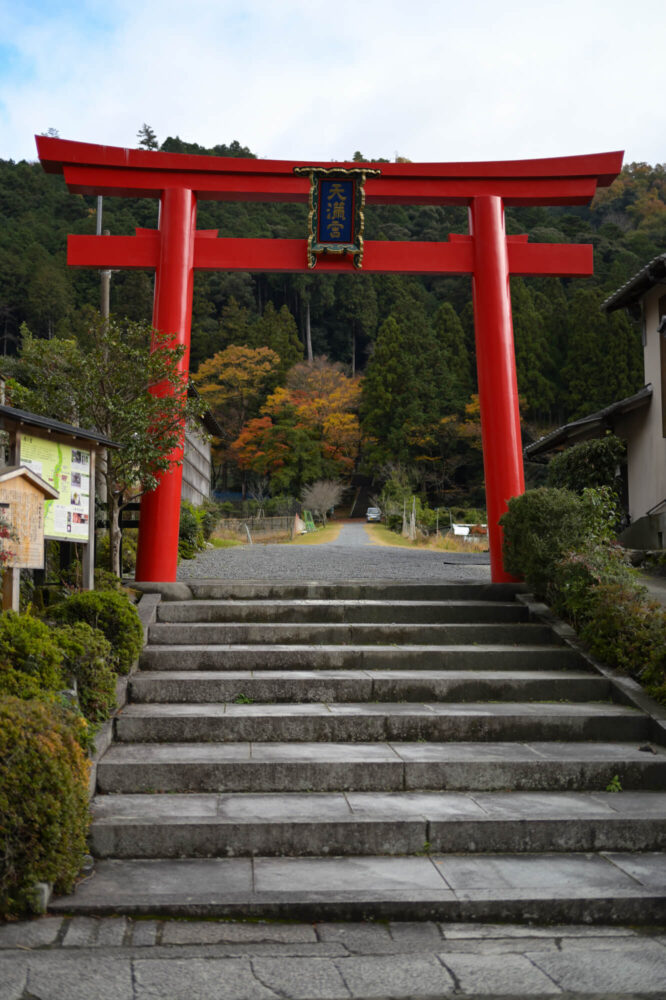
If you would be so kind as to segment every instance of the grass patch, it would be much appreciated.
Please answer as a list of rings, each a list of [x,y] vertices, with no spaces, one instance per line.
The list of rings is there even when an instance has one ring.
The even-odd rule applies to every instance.
[[[463,553],[468,552],[488,552],[489,548],[487,536],[480,536],[469,541],[459,536],[451,535],[447,533],[433,539],[428,540],[427,547],[442,551]]]
[[[235,538],[227,538],[211,536],[208,541],[216,548],[225,548],[238,546],[243,544],[241,541]]]
[[[303,535],[296,536],[291,543],[294,545],[315,545],[335,541],[340,533],[342,525],[341,523],[330,523],[322,528],[318,528],[315,532],[311,532]]]
[[[408,539],[391,531],[384,525],[377,523],[366,523],[364,526],[373,543],[378,545],[396,547],[421,548],[426,547],[418,542],[412,542]]]
[[[412,541],[388,529],[385,525],[373,523],[363,525],[374,543],[382,546],[403,547],[420,550],[443,551],[465,553],[475,553],[488,551],[488,544],[487,537],[483,537],[478,541],[474,540],[469,542],[460,537],[447,534],[433,535]]]

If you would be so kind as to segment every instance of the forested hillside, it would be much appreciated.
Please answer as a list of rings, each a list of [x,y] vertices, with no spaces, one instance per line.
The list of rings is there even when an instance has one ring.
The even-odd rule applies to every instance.
[[[230,347],[269,348],[279,357],[264,394],[245,414],[247,420],[276,420],[265,407],[268,392],[287,385],[289,368],[307,356],[308,340],[315,356],[326,355],[348,377],[365,374],[359,411],[366,466],[397,460],[436,472],[440,487],[465,481],[470,447],[476,448],[475,373],[471,284],[468,278],[306,274],[282,275],[206,272],[195,275],[191,370]],[[530,427],[541,429],[587,413],[636,390],[643,383],[640,331],[622,312],[607,318],[599,311],[599,303],[650,259],[666,249],[666,167],[632,163],[589,207],[508,209],[507,232],[527,232],[533,242],[581,242],[595,245],[595,276],[591,279],[512,279],[512,294],[518,377],[523,416]],[[66,233],[95,233],[97,199],[69,194],[61,177],[46,175],[38,163],[0,161],[0,332],[4,354],[16,353],[23,322],[37,337],[74,336],[81,325],[83,307],[99,305],[99,277],[96,272],[66,268]],[[200,202],[197,228],[218,228],[221,236],[300,237],[306,233],[306,207],[300,205]],[[370,206],[366,211],[366,236],[375,240],[445,240],[450,232],[467,232],[466,211],[461,208]],[[117,272],[112,278],[111,311],[137,320],[151,317],[152,277],[144,272]],[[156,227],[156,201],[104,198],[104,228],[115,234],[133,233],[135,227]],[[209,150],[169,137],[160,149],[230,156],[254,155],[236,142]],[[270,404],[282,413],[288,401],[293,419],[303,398],[293,396],[300,388]],[[452,440],[467,442],[456,458]],[[339,411],[349,424],[350,410]]]

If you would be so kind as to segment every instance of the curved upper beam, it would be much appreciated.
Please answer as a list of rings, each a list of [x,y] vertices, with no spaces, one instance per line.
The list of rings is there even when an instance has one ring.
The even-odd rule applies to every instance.
[[[198,197],[215,200],[306,201],[309,194],[309,178],[293,174],[296,166],[328,169],[358,167],[360,163],[269,160],[169,153],[90,144],[36,135],[38,155],[46,172],[64,174],[70,190],[80,193],[157,197],[168,187],[185,187],[196,192]],[[445,163],[367,163],[368,168],[380,169],[380,176],[367,178],[365,188],[368,203],[466,204],[477,195],[498,194],[510,205],[582,204],[589,202],[598,186],[608,186],[621,170],[623,153],[619,152],[524,160]]]

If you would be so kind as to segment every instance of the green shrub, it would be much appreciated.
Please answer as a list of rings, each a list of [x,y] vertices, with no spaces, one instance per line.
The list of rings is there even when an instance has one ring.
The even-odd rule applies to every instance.
[[[615,544],[590,542],[578,550],[567,553],[560,562],[555,565],[550,591],[553,607],[576,627],[581,626],[589,617],[592,609],[591,596],[595,588],[604,583],[616,583],[628,587],[635,586],[635,572],[625,563],[621,548]]]
[[[651,694],[663,702],[666,702],[666,612],[660,604],[648,600],[643,590],[631,582],[605,581],[594,588],[589,594],[589,612],[579,634],[593,654],[609,665],[627,672],[641,682]]]
[[[32,697],[36,695],[27,693],[32,690],[59,691],[63,686],[63,679],[61,669],[62,653],[48,626],[28,613],[18,614],[13,611],[7,611],[0,614],[0,662],[3,666],[2,673],[2,689],[21,697]],[[18,678],[10,679],[11,670],[25,675],[25,680]],[[23,694],[17,690],[11,691],[11,684],[15,682],[23,686]]]
[[[136,567],[138,540],[138,530],[133,528],[125,528],[122,533],[122,574],[133,574]],[[103,570],[110,571],[110,542],[108,533],[103,533],[96,542],[95,559],[96,566]]]
[[[220,513],[220,518],[229,518],[235,516],[236,506],[232,501],[226,500],[228,501],[223,501],[217,502],[217,507]]]
[[[179,542],[178,553],[180,558],[191,559],[204,547],[205,541],[200,511],[191,502],[184,500],[181,504],[179,528]]]
[[[9,663],[0,661],[0,696],[7,695],[23,699],[38,698],[42,697],[48,700],[51,689],[43,688],[38,677],[16,669]]]
[[[205,500],[199,509],[199,519],[205,542],[209,539],[223,515],[220,505],[210,500]]]
[[[548,597],[556,566],[568,552],[583,549],[587,543],[610,540],[617,517],[617,500],[609,489],[586,489],[581,497],[569,490],[541,487],[510,499],[507,512],[499,519],[504,532],[504,565],[509,572],[523,577],[528,585],[539,597]]]
[[[617,469],[626,457],[626,446],[617,436],[609,434],[602,438],[582,442],[567,449],[552,459],[548,467],[548,486],[567,489],[580,494],[587,488],[607,487],[617,494],[621,488],[621,481],[617,475]]]
[[[73,594],[62,602],[49,609],[49,616],[57,622],[71,624],[81,621],[85,622],[93,628],[100,630],[111,645],[114,668],[118,673],[126,674],[142,648],[143,642],[143,630],[136,610],[124,594],[110,591],[84,591]]]
[[[94,589],[97,591],[109,591],[120,592],[122,589],[122,582],[115,574],[107,570],[96,568],[94,571]]]
[[[37,881],[51,882],[59,892],[70,891],[85,857],[88,822],[88,762],[64,713],[57,707],[36,700],[26,701],[4,696],[0,701],[0,877],[0,915],[16,915],[30,908],[32,888]]]
[[[63,673],[76,681],[78,700],[82,713],[89,722],[98,723],[107,720],[116,705],[115,694],[117,676],[112,667],[113,655],[111,646],[101,631],[92,628],[86,622],[80,621],[70,625],[62,625],[54,630],[54,636],[63,653]]]
[[[475,508],[454,507],[452,508],[440,508],[440,526],[445,519],[445,515],[450,514],[452,521],[456,523],[479,524],[485,524],[487,521],[487,515],[486,511],[479,508]]]
[[[513,498],[508,502],[508,510],[499,520],[504,532],[503,548],[505,568],[511,573],[523,577],[528,585],[538,596],[545,597],[552,580],[555,566],[567,552],[579,546],[585,540],[585,529],[581,498],[570,491],[561,489],[538,488]]]
[[[299,500],[287,494],[279,494],[266,500],[263,505],[264,511],[266,516],[286,516],[294,514],[301,506]]]

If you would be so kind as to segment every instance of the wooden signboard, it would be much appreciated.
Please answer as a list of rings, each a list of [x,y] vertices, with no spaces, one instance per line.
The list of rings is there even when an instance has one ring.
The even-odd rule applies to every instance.
[[[5,468],[0,475],[0,511],[4,523],[10,527],[12,538],[0,538],[0,550],[12,554],[4,561],[3,606],[18,609],[18,572],[20,568],[40,569],[44,567],[44,501],[57,499],[59,493],[27,467]]]

